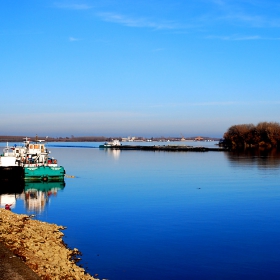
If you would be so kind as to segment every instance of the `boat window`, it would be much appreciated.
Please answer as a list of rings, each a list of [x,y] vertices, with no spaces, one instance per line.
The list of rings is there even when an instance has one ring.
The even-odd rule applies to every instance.
[[[33,144],[30,144],[29,148],[32,149],[34,149]]]
[[[34,149],[39,149],[39,145],[37,144],[35,144],[34,147]]]

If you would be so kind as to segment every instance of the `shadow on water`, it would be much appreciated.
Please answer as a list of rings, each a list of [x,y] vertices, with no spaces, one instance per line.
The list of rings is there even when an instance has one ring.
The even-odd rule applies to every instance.
[[[280,166],[280,151],[276,149],[266,150],[268,149],[246,149],[244,150],[235,150],[225,153],[227,156],[229,161],[234,164],[245,164],[256,165],[260,168],[276,168]]]
[[[0,194],[0,207],[4,209],[7,204],[12,206],[10,207],[14,209],[18,200],[23,200],[27,212],[41,213],[49,202],[50,196],[56,196],[58,191],[65,189],[65,182],[29,182],[19,181],[15,182],[5,181],[1,181]]]

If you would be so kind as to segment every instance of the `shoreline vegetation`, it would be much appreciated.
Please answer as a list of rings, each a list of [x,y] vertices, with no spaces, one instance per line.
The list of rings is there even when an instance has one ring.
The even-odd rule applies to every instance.
[[[60,231],[65,229],[65,227],[36,220],[30,219],[33,217],[27,215],[17,214],[5,209],[0,209],[0,242],[4,244],[13,254],[19,258],[38,275],[44,280],[56,279],[67,280],[75,279],[88,280],[92,280],[97,279],[85,272],[84,269],[76,264],[81,259],[77,257],[81,254],[76,247],[72,250],[66,247],[66,246],[62,239],[63,233]]]
[[[230,127],[224,135],[224,139],[220,142],[220,146],[227,147],[231,149],[258,148],[265,149],[280,148],[280,124],[276,122],[261,122],[256,125],[250,124],[244,124],[234,125]]]

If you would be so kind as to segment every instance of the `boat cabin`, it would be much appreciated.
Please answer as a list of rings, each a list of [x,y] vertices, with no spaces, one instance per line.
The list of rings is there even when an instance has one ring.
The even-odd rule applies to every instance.
[[[29,144],[27,150],[28,153],[33,154],[37,154],[46,153],[45,145],[41,143],[37,144],[38,143],[34,144]]]

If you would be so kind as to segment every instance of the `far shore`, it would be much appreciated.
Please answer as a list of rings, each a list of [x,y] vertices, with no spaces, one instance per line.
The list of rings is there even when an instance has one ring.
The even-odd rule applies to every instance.
[[[110,141],[113,139],[117,139],[120,141],[125,138],[118,136],[107,137],[103,136],[85,136],[77,137],[73,136],[69,137],[57,137],[35,136],[6,136],[0,135],[0,142],[23,142],[26,137],[30,139],[31,141],[35,141],[37,139],[44,140],[47,142],[103,142]],[[140,137],[135,137],[134,142],[143,142],[150,141],[148,142],[169,141],[176,141],[180,142],[189,141],[195,141],[195,137],[182,138],[176,137],[150,137],[150,138],[139,136]],[[208,141],[218,141],[221,139],[217,138],[210,137],[204,136],[206,137],[202,137],[203,140]]]

